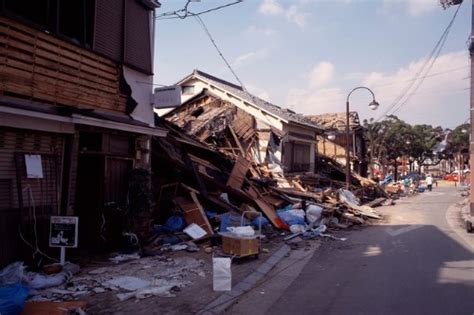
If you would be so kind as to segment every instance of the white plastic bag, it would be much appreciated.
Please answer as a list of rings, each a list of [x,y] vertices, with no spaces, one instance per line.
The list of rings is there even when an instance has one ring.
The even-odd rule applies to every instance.
[[[321,219],[321,217],[323,209],[322,207],[315,205],[309,205],[309,206],[306,211],[306,215],[309,223],[317,222],[317,221]]]
[[[23,264],[23,262],[14,262],[4,268],[4,269],[0,270],[0,286],[4,286],[16,284],[24,282],[25,278],[25,273],[24,271],[26,267]]]
[[[303,225],[295,224],[290,226],[290,230],[293,234],[302,233],[306,230],[306,227]]]
[[[250,226],[242,226],[240,227],[228,227],[227,230],[228,231],[235,235],[239,237],[251,237],[255,235],[255,233],[254,229]]]
[[[213,257],[213,291],[231,291],[231,282],[232,278],[231,271],[231,258],[217,257]]]

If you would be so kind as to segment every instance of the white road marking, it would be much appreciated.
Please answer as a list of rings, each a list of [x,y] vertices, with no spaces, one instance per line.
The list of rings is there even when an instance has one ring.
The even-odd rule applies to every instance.
[[[393,237],[395,237],[408,232],[421,228],[424,225],[410,225],[405,227],[397,229],[390,228],[386,228],[385,231],[387,233]]]

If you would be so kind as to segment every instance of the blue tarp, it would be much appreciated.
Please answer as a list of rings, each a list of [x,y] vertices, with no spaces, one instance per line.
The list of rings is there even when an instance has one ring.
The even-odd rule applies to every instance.
[[[27,286],[20,284],[13,285],[0,287],[0,314],[5,315],[15,315],[20,314],[22,310],[29,291]]]

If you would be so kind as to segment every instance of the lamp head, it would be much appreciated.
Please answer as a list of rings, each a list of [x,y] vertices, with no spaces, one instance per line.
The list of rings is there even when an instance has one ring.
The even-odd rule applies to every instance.
[[[328,140],[332,141],[335,140],[336,136],[336,135],[335,133],[331,131],[331,133],[330,131],[327,135]]]
[[[375,110],[379,107],[379,103],[374,99],[369,105],[369,108],[373,110]]]

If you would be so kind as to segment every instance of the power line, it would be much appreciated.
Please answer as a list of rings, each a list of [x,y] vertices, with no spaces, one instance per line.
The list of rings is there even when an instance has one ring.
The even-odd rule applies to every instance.
[[[449,34],[452,25],[453,25],[462,3],[461,3],[456,10],[446,30],[446,35],[445,35],[437,52],[435,57],[434,57],[424,75],[420,80],[413,90],[406,98],[392,113],[392,115],[393,115],[401,109],[404,105],[408,103],[408,102],[424,81],[429,72],[438,58],[441,51],[444,46]]]
[[[459,67],[450,69],[443,71],[438,72],[427,75],[426,74],[426,78],[428,78],[446,74],[448,73],[455,72],[469,68],[471,67],[469,66],[462,66],[464,67]],[[370,87],[377,88],[391,86],[396,85],[402,83],[415,81],[417,79],[408,79],[406,80],[394,81],[390,83],[378,85],[374,85]]]
[[[450,22],[443,32],[440,38],[430,53],[429,56],[416,74],[410,85],[409,83],[400,95],[399,95],[376,121],[378,121],[384,117],[396,106],[402,101],[412,89],[416,82],[422,75],[425,71],[425,76],[428,75],[429,71],[436,60],[446,39],[452,25],[456,17],[461,5],[459,5],[452,18]],[[415,90],[420,86],[418,85]],[[425,69],[429,69],[426,72]],[[408,95],[408,100],[410,97]]]
[[[235,72],[232,68],[230,64],[224,56],[223,54],[217,45],[211,34],[205,24],[201,17],[198,15],[193,16],[195,17],[198,23],[202,28],[215,48],[218,53],[224,62],[235,78],[239,83],[244,91],[247,91],[244,85]]]
[[[188,10],[189,3],[193,1],[191,0],[187,0],[187,1],[183,9],[173,11],[165,12],[156,16],[155,18],[156,20],[175,19],[183,19],[187,18],[191,16],[197,16],[205,14],[225,8],[239,3],[243,2],[243,0],[238,0],[222,5],[205,10],[195,13],[192,12]]]

